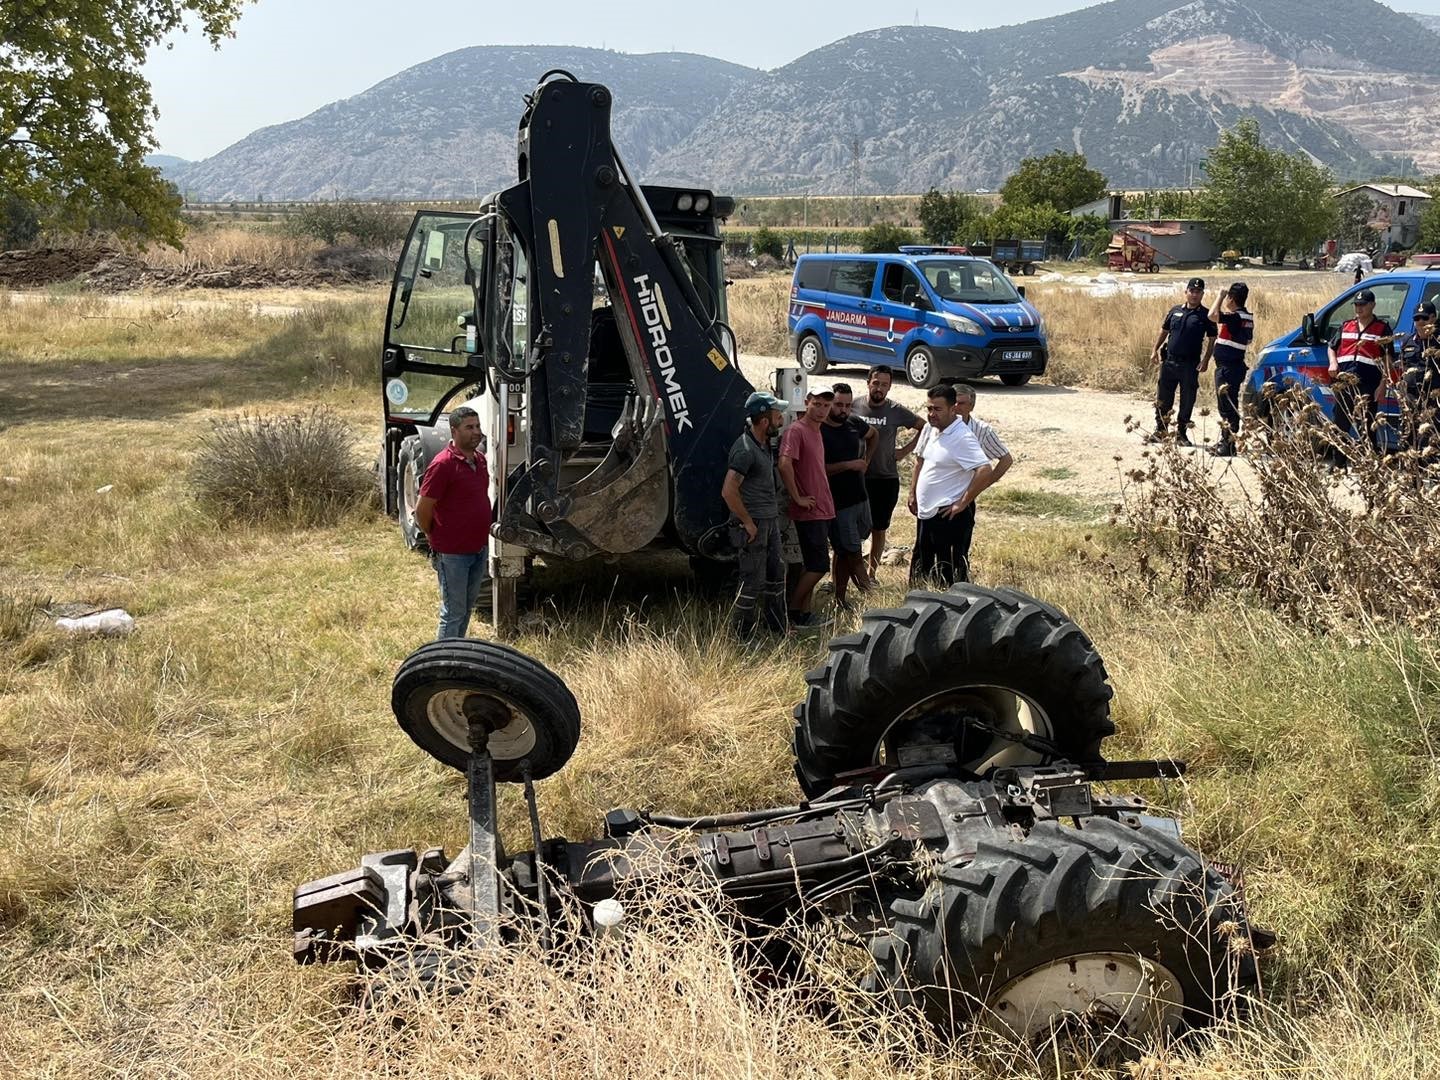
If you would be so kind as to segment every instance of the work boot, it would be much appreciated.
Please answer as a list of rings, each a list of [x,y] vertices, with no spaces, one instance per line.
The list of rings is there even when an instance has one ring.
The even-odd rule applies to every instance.
[[[1235,456],[1235,448],[1233,443],[1228,440],[1221,439],[1206,448],[1207,452],[1216,457],[1231,457]]]
[[[1176,435],[1175,444],[1180,447],[1184,447],[1188,448],[1193,447],[1193,444],[1186,433],[1182,432]]]
[[[1143,442],[1152,445],[1164,443],[1166,436],[1166,430],[1158,427],[1155,431],[1144,436]]]

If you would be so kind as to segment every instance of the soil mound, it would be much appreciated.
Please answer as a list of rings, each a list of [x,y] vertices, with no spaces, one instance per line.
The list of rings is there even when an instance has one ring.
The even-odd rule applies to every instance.
[[[113,248],[45,248],[0,252],[0,289],[44,287],[75,280],[90,288],[108,292],[123,292],[143,288],[257,289],[295,287],[321,287],[360,283],[381,279],[388,275],[388,262],[366,254],[327,249],[317,257],[316,265],[301,267],[276,267],[250,263],[185,269],[148,266],[139,258]]]

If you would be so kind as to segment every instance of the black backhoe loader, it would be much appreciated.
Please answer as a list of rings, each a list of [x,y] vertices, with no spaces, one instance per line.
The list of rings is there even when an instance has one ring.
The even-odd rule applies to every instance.
[[[735,338],[727,323],[720,224],[734,204],[704,189],[640,186],[623,163],[611,138],[610,90],[552,70],[527,97],[518,135],[518,183],[485,199],[476,214],[425,211],[416,216],[393,285],[381,358],[385,428],[382,456],[382,494],[412,547],[424,547],[413,516],[423,469],[448,440],[447,411],[465,402],[481,414],[496,510],[490,553],[494,622],[502,632],[515,622],[516,584],[528,576],[533,558],[577,560],[667,546],[709,563],[733,560],[720,493],[728,447],[742,428],[744,400],[754,389],[738,368]],[[803,378],[796,368],[790,385],[773,388],[784,399],[803,402]]]

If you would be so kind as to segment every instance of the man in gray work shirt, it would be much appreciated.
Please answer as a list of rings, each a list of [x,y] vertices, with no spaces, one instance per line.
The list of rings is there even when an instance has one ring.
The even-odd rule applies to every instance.
[[[749,424],[730,449],[721,495],[731,514],[732,541],[738,549],[739,586],[734,611],[733,628],[742,641],[751,639],[761,616],[769,629],[783,635],[788,630],[785,603],[785,569],[781,546],[779,486],[776,476],[776,463],[770,449],[770,436],[783,425],[783,402],[764,391],[751,394],[744,407]]]
[[[886,537],[900,489],[898,462],[911,452],[918,440],[915,436],[897,450],[897,434],[903,427],[919,433],[926,423],[913,412],[888,397],[894,376],[888,367],[875,367],[869,375],[866,398],[854,405],[853,415],[876,430],[877,440],[864,477],[872,518],[869,566],[871,578],[875,576],[885,547]]]

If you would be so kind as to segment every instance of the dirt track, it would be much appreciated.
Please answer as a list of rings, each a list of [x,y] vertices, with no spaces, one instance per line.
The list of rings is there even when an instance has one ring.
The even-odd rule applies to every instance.
[[[1106,507],[1120,497],[1123,473],[1144,466],[1142,434],[1153,426],[1152,403],[1129,394],[1037,384],[1011,389],[992,379],[972,384],[977,392],[976,415],[991,422],[1012,451],[1016,463],[1003,482],[1006,487],[1053,492]],[[1237,495],[1254,474],[1242,459],[1215,459],[1198,449],[1191,452],[1205,458],[1224,474],[1224,487]],[[755,385],[768,385],[773,367],[789,363],[784,358],[746,357],[741,365]],[[863,395],[865,371],[857,367],[831,368],[817,383],[845,381]],[[902,376],[895,385],[890,396],[923,415],[924,392],[905,383]],[[1197,443],[1214,440],[1218,419],[1197,409],[1191,438]],[[1127,416],[1140,423],[1138,430],[1127,432]]]

